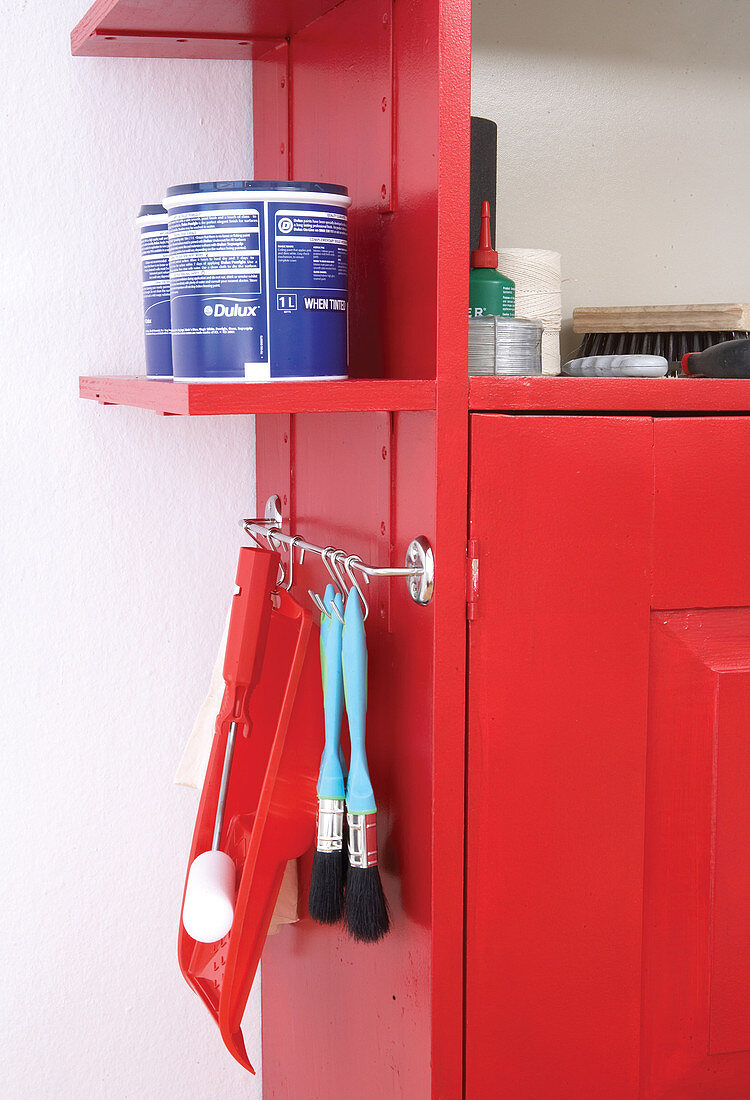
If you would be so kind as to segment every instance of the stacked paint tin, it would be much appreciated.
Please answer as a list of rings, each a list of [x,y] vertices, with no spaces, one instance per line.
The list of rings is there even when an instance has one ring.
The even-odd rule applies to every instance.
[[[165,201],[168,219],[169,271],[171,320],[171,362],[174,380],[207,382],[268,381],[296,379],[333,380],[347,377],[348,333],[347,213],[351,201],[345,187],[297,181],[227,181],[170,186]]]
[[[137,219],[140,231],[145,342],[146,373],[149,378],[172,378],[170,291],[167,212],[161,204],[142,206]]]

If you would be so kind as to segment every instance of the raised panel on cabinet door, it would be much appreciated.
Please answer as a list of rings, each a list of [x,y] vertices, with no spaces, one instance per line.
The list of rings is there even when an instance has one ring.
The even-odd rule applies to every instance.
[[[654,420],[654,560],[652,606],[658,608],[750,606],[750,575],[747,547],[750,536],[750,417],[667,417]]]
[[[750,824],[748,726],[750,711],[750,607],[652,613],[645,865],[642,1099],[652,1100],[745,1100],[750,1094]]]
[[[511,416],[479,414],[471,416],[470,534],[479,541],[479,597],[470,627],[467,824],[466,993],[466,1097],[516,1100],[633,1100],[638,1091],[645,777],[652,496],[652,422],[647,418],[566,416]]]

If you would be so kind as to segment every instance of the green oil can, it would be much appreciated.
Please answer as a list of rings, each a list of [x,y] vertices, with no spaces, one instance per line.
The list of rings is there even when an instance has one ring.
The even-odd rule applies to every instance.
[[[471,253],[471,266],[469,294],[469,317],[496,316],[515,317],[515,283],[497,270],[498,254],[491,246],[490,215],[490,206],[488,201],[483,201],[481,209],[479,248]]]

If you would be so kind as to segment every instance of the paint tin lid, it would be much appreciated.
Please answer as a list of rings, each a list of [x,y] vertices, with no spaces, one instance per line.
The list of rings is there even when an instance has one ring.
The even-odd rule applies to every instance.
[[[142,205],[137,216],[139,218],[147,216],[158,216],[163,215],[166,219],[167,212],[164,206],[160,204],[145,204],[147,205]]]
[[[167,197],[192,194],[243,191],[266,191],[319,193],[348,196],[348,188],[340,185],[302,181],[254,180],[235,180],[233,181],[223,181],[203,182],[171,186],[167,190]]]

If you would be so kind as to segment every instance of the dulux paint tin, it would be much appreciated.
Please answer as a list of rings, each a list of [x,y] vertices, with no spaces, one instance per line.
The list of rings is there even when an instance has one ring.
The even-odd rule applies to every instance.
[[[145,341],[146,371],[148,377],[159,378],[172,378],[172,368],[170,290],[168,244],[168,215],[163,205],[142,205],[137,220],[140,230]]]
[[[347,210],[351,202],[346,187],[297,181],[229,181],[170,186],[165,203],[169,216],[172,353],[176,381],[267,381],[291,379],[338,379],[347,377]]]

